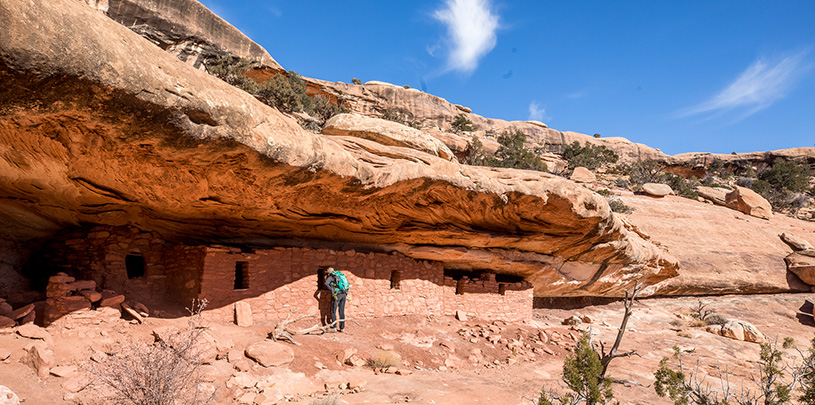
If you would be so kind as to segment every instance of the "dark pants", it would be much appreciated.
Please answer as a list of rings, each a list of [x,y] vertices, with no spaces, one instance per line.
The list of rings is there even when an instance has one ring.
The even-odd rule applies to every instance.
[[[343,330],[345,326],[345,313],[346,293],[339,292],[333,299],[331,305],[331,309],[330,316],[332,325],[340,330]],[[334,324],[337,320],[337,310],[339,313],[339,321],[338,325]]]

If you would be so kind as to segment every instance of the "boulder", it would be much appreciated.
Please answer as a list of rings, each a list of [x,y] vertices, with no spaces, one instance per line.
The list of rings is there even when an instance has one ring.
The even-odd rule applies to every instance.
[[[289,364],[294,358],[294,353],[291,348],[282,343],[267,341],[255,343],[248,346],[245,351],[246,356],[254,360],[264,367],[277,367]]]
[[[471,108],[463,106],[463,105],[456,104],[455,107],[460,110],[466,113],[472,113],[472,112]]]
[[[20,400],[18,396],[6,386],[0,385],[0,405],[20,405]]]
[[[805,283],[811,286],[815,286],[815,250],[802,250],[790,254],[784,259],[788,270],[796,275]]]
[[[13,312],[13,307],[5,301],[1,301],[3,302],[0,302],[0,316],[9,317]]]
[[[696,190],[699,196],[707,200],[719,205],[727,206],[726,200],[726,196],[731,190],[726,189],[722,188],[718,188],[703,186],[698,186]]]
[[[725,323],[726,324],[709,326],[707,331],[726,337],[733,339],[738,340],[756,343],[762,343],[766,341],[764,335],[753,325],[747,322],[740,320],[730,320]]]
[[[646,183],[642,185],[643,191],[649,195],[656,197],[663,197],[669,195],[673,193],[673,191],[669,185],[660,183]]]
[[[592,183],[596,181],[596,177],[594,173],[593,173],[588,169],[584,167],[576,167],[570,177],[570,180],[580,183]]]
[[[55,301],[55,305],[56,309],[63,313],[67,313],[81,310],[86,309],[90,309],[92,306],[91,302],[83,296],[69,296]]]
[[[449,160],[455,160],[453,153],[446,145],[437,139],[428,135],[417,129],[393,121],[354,114],[337,114],[328,120],[322,130],[323,135],[347,136],[367,139],[388,146],[404,147],[420,151]]]
[[[749,215],[764,219],[770,219],[772,216],[772,208],[769,202],[760,195],[752,190],[747,188],[736,186],[734,190],[730,192],[726,195],[726,202],[727,206]]]
[[[795,251],[811,250],[815,250],[815,247],[806,240],[798,236],[788,232],[784,232],[778,236]]]
[[[253,324],[253,316],[250,304],[244,301],[239,301],[234,304],[234,317],[236,325],[242,327],[251,327]]]

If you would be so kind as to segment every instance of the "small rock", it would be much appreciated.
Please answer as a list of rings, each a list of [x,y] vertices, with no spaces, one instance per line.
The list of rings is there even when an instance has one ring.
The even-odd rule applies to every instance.
[[[17,328],[17,333],[22,336],[31,339],[37,339],[46,341],[51,341],[51,335],[43,328],[33,324],[27,324],[21,326]]]
[[[52,276],[49,279],[49,283],[61,284],[65,284],[74,282],[76,278],[68,276],[64,273],[59,273],[58,275]]]
[[[257,395],[256,393],[252,392],[248,392],[239,397],[237,401],[241,404],[253,404]]]
[[[8,328],[12,327],[16,325],[16,322],[12,319],[4,316],[0,316],[0,329],[4,328]]]
[[[791,247],[794,251],[798,251],[811,250],[815,249],[809,242],[798,236],[790,233],[783,233],[779,235],[782,240]]]
[[[384,351],[392,351],[394,350],[394,346],[391,344],[384,343],[378,345],[377,348]]]
[[[86,298],[86,299],[92,303],[94,303],[102,299],[102,294],[96,291],[92,290],[81,290],[80,289],[79,294]]]
[[[235,322],[238,326],[243,327],[251,327],[253,324],[253,317],[251,307],[249,303],[244,301],[239,301],[234,304],[234,310]]]
[[[565,319],[562,323],[564,325],[570,325],[574,326],[582,324],[583,322],[580,317],[574,315],[570,317]]]
[[[244,358],[234,363],[234,368],[239,371],[244,372],[250,371],[252,368],[252,362],[249,360]]]
[[[76,366],[72,365],[67,366],[59,366],[51,368],[50,373],[55,376],[59,377],[64,378],[70,377],[76,374],[78,370]]]
[[[47,345],[43,342],[31,342],[25,348],[26,355],[24,362],[32,367],[42,379],[49,375],[50,368],[53,366],[54,362],[53,352],[47,348]]]
[[[240,360],[244,359],[243,350],[233,349],[228,351],[227,356],[227,361],[230,363],[235,363]]]
[[[345,364],[346,360],[352,356],[353,355],[357,353],[357,350],[352,348],[347,348],[340,352],[336,355],[337,360],[342,364]]]
[[[16,320],[22,318],[30,313],[34,310],[35,306],[33,303],[22,307],[15,310],[10,314],[9,318]]]
[[[102,307],[109,307],[113,306],[118,305],[124,302],[126,296],[119,294],[105,294],[103,291],[102,298],[98,304]]]
[[[398,369],[395,373],[395,374],[400,375],[409,375],[413,373],[411,370],[407,369]]]
[[[328,368],[322,363],[318,361],[316,361],[314,365],[317,368],[321,370],[326,369]]]
[[[362,367],[366,365],[366,361],[357,355],[355,354],[351,356],[345,361],[345,364],[350,366],[357,367]]]
[[[144,320],[140,314],[128,305],[125,303],[121,303],[121,306],[124,311],[132,317],[139,323],[143,323]]]
[[[456,310],[455,315],[456,319],[460,321],[465,322],[467,321],[467,316],[465,312],[460,310]]]
[[[367,386],[368,382],[366,379],[358,378],[354,379],[351,379],[348,383],[349,390],[350,389],[357,389],[362,390]]]
[[[62,384],[63,389],[71,393],[76,393],[83,390],[91,384],[87,377],[79,375],[78,376],[74,376],[69,379]]]
[[[288,364],[294,359],[294,353],[292,349],[282,343],[267,341],[255,343],[248,346],[245,351],[246,356],[256,361],[264,367],[276,367]]]
[[[8,348],[0,347],[0,361],[4,361],[9,358],[10,358],[11,354],[11,352]]]

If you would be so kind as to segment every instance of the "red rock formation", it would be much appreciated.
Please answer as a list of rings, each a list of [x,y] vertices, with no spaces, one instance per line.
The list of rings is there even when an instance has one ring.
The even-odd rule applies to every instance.
[[[324,241],[365,245],[381,250],[396,250],[415,258],[441,261],[446,268],[483,269],[532,277],[546,293],[583,295],[618,294],[636,278],[653,283],[675,275],[677,266],[669,256],[627,229],[611,212],[603,198],[564,179],[546,173],[464,166],[415,150],[389,147],[365,139],[316,135],[302,130],[294,120],[257,101],[251,96],[185,64],[124,27],[77,2],[65,0],[28,2],[1,0],[0,9],[8,35],[0,36],[0,101],[0,142],[5,151],[0,160],[0,192],[10,235],[20,241],[31,226],[45,235],[75,223],[131,224],[177,240],[285,243],[306,245]]]

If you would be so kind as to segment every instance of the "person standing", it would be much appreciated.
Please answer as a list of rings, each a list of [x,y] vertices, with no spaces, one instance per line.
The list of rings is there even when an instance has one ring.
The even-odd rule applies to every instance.
[[[326,278],[325,283],[332,295],[331,309],[330,316],[332,329],[336,329],[340,332],[344,332],[345,324],[345,307],[346,301],[350,287],[346,277],[342,272],[334,270],[334,268],[330,267],[327,269],[328,275]],[[339,322],[337,322],[337,316],[339,316]]]

